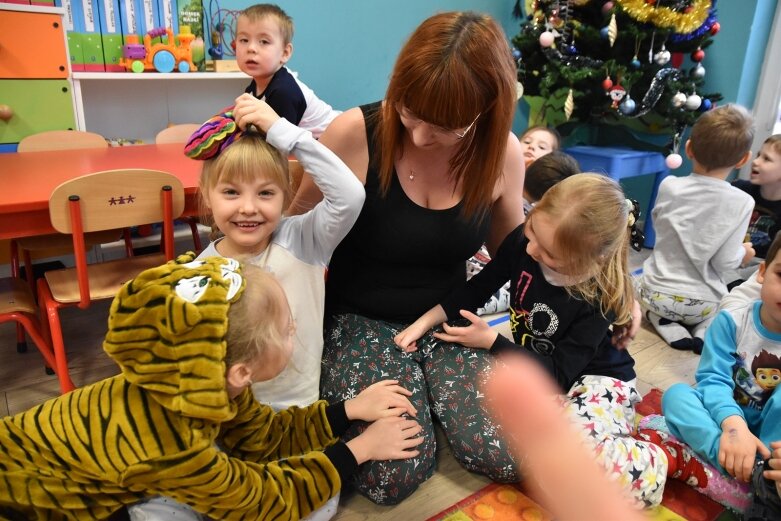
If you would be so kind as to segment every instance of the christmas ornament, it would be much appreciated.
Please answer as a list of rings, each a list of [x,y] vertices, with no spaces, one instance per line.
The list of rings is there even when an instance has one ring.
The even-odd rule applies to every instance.
[[[631,62],[630,61],[630,66],[634,69],[638,69],[641,67],[641,63],[637,57],[638,56],[634,56]]]
[[[613,1],[608,1],[603,4],[602,9],[603,14],[607,14],[609,12],[613,9],[614,5]]]
[[[524,91],[523,85],[520,81],[516,81],[516,99],[519,100],[522,98]]]
[[[607,25],[600,30],[600,37],[605,40],[608,40],[609,38],[609,29]]]
[[[602,88],[608,93],[613,86],[613,82],[609,75],[608,75],[602,83]]]
[[[699,48],[691,54],[691,59],[696,62],[701,62],[704,58],[705,56],[705,52],[701,49]]]
[[[714,22],[711,26],[709,30],[710,34],[714,36],[720,31],[720,25],[718,22]]]
[[[701,112],[705,112],[711,109],[712,107],[712,103],[709,99],[705,98],[703,98],[700,106],[699,109]]]
[[[670,52],[666,50],[665,46],[663,45],[660,51],[655,54],[653,58],[656,64],[660,66],[664,66],[670,61],[671,57]]]
[[[615,13],[612,13],[610,21],[608,25],[608,40],[612,48],[617,38],[618,30]]]
[[[626,96],[626,99],[620,104],[618,108],[620,112],[624,115],[629,115],[633,113],[636,107],[635,101],[628,96]]]
[[[681,92],[677,92],[672,98],[672,105],[677,108],[683,107],[687,100],[687,96],[683,93]]]
[[[700,106],[702,101],[700,96],[696,94],[692,94],[686,98],[685,105],[684,105],[686,109],[692,111],[697,110]]]
[[[697,65],[690,70],[690,74],[693,78],[697,79],[701,79],[705,77],[706,72],[705,68],[699,63]]]
[[[683,135],[684,128],[680,128],[674,135],[672,141],[671,153],[665,158],[665,163],[668,168],[672,170],[676,169],[680,167],[683,161],[681,156],[679,153],[682,133]]]
[[[564,105],[564,111],[566,120],[569,120],[571,116],[574,109],[574,100],[573,89],[570,88],[566,99]]]
[[[668,155],[665,159],[665,163],[667,167],[671,170],[677,169],[681,166],[683,161],[681,155],[677,153],[673,153]]]
[[[519,60],[521,57],[521,52],[517,48],[513,48],[512,53],[512,57],[513,55],[514,59]]]
[[[611,107],[614,109],[618,108],[619,103],[623,99],[626,94],[625,89],[620,85],[616,85],[609,89],[608,94],[612,101]]]
[[[542,47],[550,47],[554,44],[555,37],[553,33],[549,31],[545,31],[541,33],[539,38],[539,42]]]

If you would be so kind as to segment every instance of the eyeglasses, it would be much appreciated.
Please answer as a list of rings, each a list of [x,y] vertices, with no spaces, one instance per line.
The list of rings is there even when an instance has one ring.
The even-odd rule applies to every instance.
[[[481,111],[468,126],[462,130],[449,129],[436,125],[431,124],[416,116],[399,102],[396,102],[394,106],[405,126],[415,127],[422,123],[424,123],[431,127],[434,132],[444,135],[452,135],[459,139],[463,139],[470,131],[474,126],[482,113]]]

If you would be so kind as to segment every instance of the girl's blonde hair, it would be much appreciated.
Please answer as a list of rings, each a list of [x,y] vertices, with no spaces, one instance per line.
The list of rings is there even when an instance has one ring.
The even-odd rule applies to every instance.
[[[282,189],[284,197],[283,209],[287,207],[292,198],[292,183],[289,171],[287,158],[278,150],[267,142],[260,134],[251,132],[243,134],[216,156],[204,162],[199,184],[200,199],[199,204],[199,212],[204,222],[212,227],[212,240],[221,233],[214,225],[208,203],[208,192],[221,182],[234,183],[240,183],[251,182],[260,176],[278,185]]]
[[[268,353],[270,349],[280,349],[286,344],[289,330],[279,331],[280,320],[290,315],[290,309],[284,290],[272,274],[255,265],[243,263],[242,274],[246,281],[245,289],[239,300],[233,303],[228,310],[228,332],[226,336],[227,349],[225,362],[227,367],[240,363],[247,363]]]
[[[427,123],[450,129],[465,128],[474,121],[474,127],[460,140],[459,147],[450,162],[452,180],[463,189],[463,213],[469,217],[483,212],[489,208],[496,183],[502,174],[507,143],[516,104],[517,73],[507,40],[500,26],[489,16],[472,12],[447,12],[434,15],[423,22],[413,33],[402,49],[395,63],[377,126],[378,164],[380,183],[383,193],[387,193],[393,174],[395,162],[401,150],[405,130],[395,106],[399,103]]]
[[[631,306],[634,298],[627,263],[630,240],[630,205],[618,183],[603,175],[584,173],[568,177],[552,187],[545,193],[529,215],[532,220],[537,213],[544,213],[556,223],[555,244],[570,256],[567,260],[568,274],[578,277],[589,275],[587,279],[567,288],[571,294],[593,303],[599,303],[602,314],[606,316],[615,315],[615,323],[621,325],[631,320]]]

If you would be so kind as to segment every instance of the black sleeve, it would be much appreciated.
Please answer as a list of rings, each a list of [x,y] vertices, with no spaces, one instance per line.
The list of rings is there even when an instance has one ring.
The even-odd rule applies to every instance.
[[[276,89],[271,92],[267,93],[264,100],[270,105],[279,116],[284,118],[295,125],[299,124],[303,116],[305,108],[305,102],[300,91],[296,92],[290,92],[284,89]]]
[[[346,415],[344,401],[329,404],[326,408],[325,414],[332,431],[335,437],[341,437],[350,425],[350,422]]]
[[[452,292],[440,303],[443,308],[449,320],[460,318],[459,310],[465,309],[473,312],[483,305],[494,292],[500,288],[511,278],[513,261],[518,254],[519,237],[523,238],[522,225],[506,237],[490,262],[478,273],[468,281]]]

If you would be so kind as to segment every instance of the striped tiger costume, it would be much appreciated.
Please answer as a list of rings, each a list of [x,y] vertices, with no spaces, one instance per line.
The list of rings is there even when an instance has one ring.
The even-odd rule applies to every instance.
[[[124,506],[149,496],[167,495],[214,519],[299,519],[319,507],[339,491],[343,479],[356,470],[355,458],[338,438],[348,425],[343,403],[330,405],[320,401],[307,408],[294,408],[276,413],[256,401],[249,388],[232,401],[226,392],[225,360],[228,306],[240,298],[244,287],[240,264],[231,259],[213,257],[196,261],[190,253],[165,265],[145,271],[124,286],[112,303],[104,349],[119,363],[123,373],[51,400],[28,411],[0,420],[0,519],[104,519]]]

